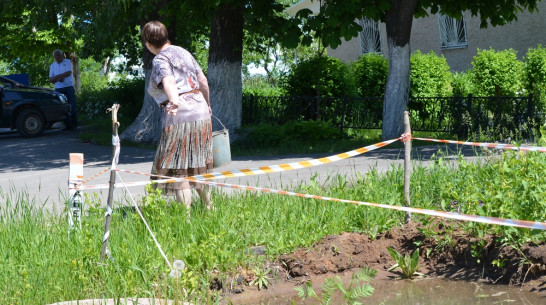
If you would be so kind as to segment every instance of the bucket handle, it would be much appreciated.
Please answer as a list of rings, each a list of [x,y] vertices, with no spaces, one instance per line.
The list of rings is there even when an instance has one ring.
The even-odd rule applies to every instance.
[[[226,128],[223,124],[219,119],[219,118],[213,115],[210,115],[213,117],[217,119],[218,121],[222,126],[225,131],[226,129]]]

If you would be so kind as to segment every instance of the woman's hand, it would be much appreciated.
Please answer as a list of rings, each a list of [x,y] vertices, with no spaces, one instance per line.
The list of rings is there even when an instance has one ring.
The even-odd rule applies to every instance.
[[[166,107],[166,108],[168,112],[169,113],[175,116],[176,116],[178,109],[178,101],[169,101]]]

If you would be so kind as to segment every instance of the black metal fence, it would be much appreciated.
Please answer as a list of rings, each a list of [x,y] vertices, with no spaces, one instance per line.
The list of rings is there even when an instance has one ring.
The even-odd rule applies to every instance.
[[[410,98],[408,105],[412,130],[449,132],[464,136],[481,132],[501,130],[505,132],[516,131],[525,135],[528,131],[544,123],[544,114],[543,109],[538,109],[532,95],[525,97],[475,97],[471,95],[464,97],[440,97]],[[268,97],[260,96],[244,96],[242,106],[242,117],[244,124],[267,122],[281,124],[291,121],[316,120],[330,121],[341,129],[347,128],[364,129],[381,129],[382,125],[383,97],[307,97],[285,96]]]

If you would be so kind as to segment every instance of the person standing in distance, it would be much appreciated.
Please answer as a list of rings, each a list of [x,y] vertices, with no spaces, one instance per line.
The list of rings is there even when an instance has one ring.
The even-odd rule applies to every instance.
[[[49,75],[49,81],[54,83],[55,91],[65,95],[71,107],[71,112],[64,121],[66,130],[71,130],[77,128],[78,124],[77,115],[76,100],[73,77],[72,76],[72,64],[70,60],[64,58],[63,52],[58,49],[52,52],[55,60],[50,66]]]
[[[162,110],[162,130],[156,154],[152,166],[151,175],[159,175],[151,179],[161,179],[165,176],[178,178],[211,173],[213,166],[211,107],[210,106],[208,81],[201,68],[191,53],[182,47],[172,45],[168,38],[167,28],[160,21],[151,21],[143,26],[141,36],[148,50],[155,55],[149,82],[148,91]],[[157,184],[156,187],[162,189],[168,194],[174,193],[178,202],[185,204],[189,216],[192,199],[192,188],[196,189],[206,207],[212,209],[209,187],[207,185],[186,181],[173,183]]]

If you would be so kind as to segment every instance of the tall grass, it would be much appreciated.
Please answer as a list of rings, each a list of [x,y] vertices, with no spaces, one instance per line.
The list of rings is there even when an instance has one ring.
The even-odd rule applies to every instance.
[[[196,202],[192,207],[191,220],[187,223],[185,209],[150,188],[146,196],[139,198],[143,214],[171,263],[176,259],[182,259],[187,265],[180,279],[169,278],[169,269],[138,215],[129,209],[117,206],[112,218],[109,246],[111,257],[103,263],[100,259],[101,243],[104,232],[104,205],[95,196],[87,196],[87,206],[81,229],[69,233],[65,215],[52,215],[42,210],[23,193],[0,191],[0,201],[7,203],[0,207],[0,288],[0,304],[46,304],[60,301],[91,298],[154,297],[193,301],[200,304],[219,301],[218,292],[209,292],[210,283],[214,280],[229,286],[239,269],[250,270],[281,254],[312,245],[326,235],[337,234],[344,231],[363,232],[373,237],[402,224],[405,215],[401,212],[312,199],[251,192],[237,192],[228,196],[221,192],[212,193],[216,209],[210,212]],[[506,153],[501,157],[478,163],[469,163],[461,159],[457,166],[445,161],[441,155],[427,168],[416,165],[412,177],[412,206],[492,216],[546,221],[544,195],[546,155],[534,153]],[[385,173],[373,170],[351,181],[341,176],[331,176],[327,186],[313,180],[304,185],[296,186],[295,191],[330,197],[391,204],[403,204],[403,169],[397,165]],[[538,230],[515,229],[469,223],[458,223],[473,236],[487,231],[514,242],[546,240],[546,233]],[[267,256],[249,255],[248,248],[261,244],[267,248]],[[432,221],[432,217],[415,215],[413,220],[425,223]]]

